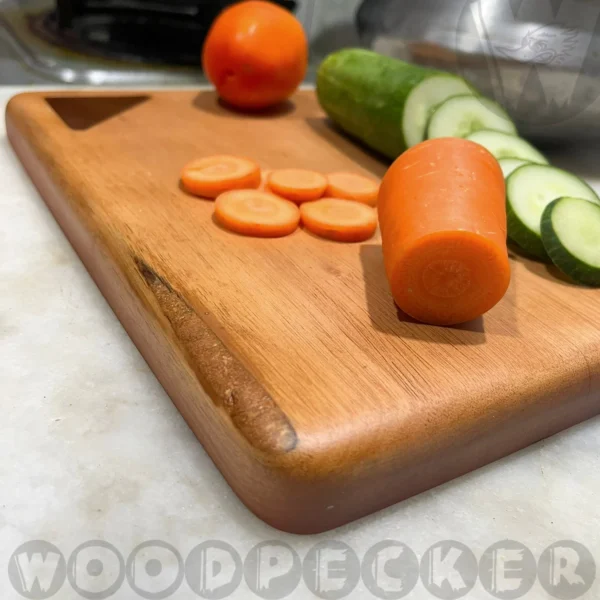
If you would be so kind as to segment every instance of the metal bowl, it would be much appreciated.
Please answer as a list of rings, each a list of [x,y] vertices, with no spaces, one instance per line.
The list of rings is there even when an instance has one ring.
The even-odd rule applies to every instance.
[[[600,137],[600,2],[575,0],[439,0],[365,0],[357,14],[358,29],[364,44],[379,52],[411,62],[458,73],[468,79],[483,93],[495,99],[508,110],[524,136],[537,140],[570,141]]]

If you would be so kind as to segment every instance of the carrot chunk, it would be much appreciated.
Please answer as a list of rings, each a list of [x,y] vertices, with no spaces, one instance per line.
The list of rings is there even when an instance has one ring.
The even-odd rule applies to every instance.
[[[300,216],[298,207],[293,203],[266,192],[255,190],[234,190],[222,194],[215,200],[215,219],[226,229],[246,236],[263,237],[282,237],[293,233],[298,227]]]
[[[181,179],[184,189],[192,194],[207,198],[215,198],[222,193],[234,189],[253,189],[259,187],[261,180],[260,167],[254,162],[248,159],[229,155],[217,155],[196,160],[185,166],[182,172]]]
[[[367,240],[373,236],[377,227],[377,218],[375,210],[361,203],[333,198],[327,198],[303,204],[300,207],[302,221],[307,230],[321,237],[335,241],[348,242],[359,242]]]
[[[496,159],[483,147],[466,140],[454,138],[442,138],[424,142],[407,151],[396,160],[383,179],[378,200],[378,208],[385,268],[395,302],[404,312],[417,320],[434,325],[453,325],[469,321],[483,315],[502,299],[511,281],[506,240],[507,227],[504,177]]]
[[[271,172],[268,177],[267,184],[270,190],[274,193],[287,199],[300,204],[304,202],[316,200],[322,197],[327,187],[327,180],[325,176],[317,172],[303,169],[279,169]]]
[[[360,202],[372,206],[376,205],[380,184],[376,181],[358,174],[345,172],[337,172],[327,175],[328,185],[326,192],[326,196],[331,197],[352,200]]]

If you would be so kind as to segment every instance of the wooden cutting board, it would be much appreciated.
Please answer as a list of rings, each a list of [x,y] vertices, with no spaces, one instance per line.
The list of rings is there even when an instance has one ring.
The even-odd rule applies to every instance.
[[[504,300],[481,320],[459,327],[442,328],[415,323],[395,309],[384,273],[379,237],[359,246],[323,241],[303,231],[277,241],[243,238],[222,230],[212,220],[212,202],[189,197],[177,186],[181,167],[191,159],[220,152],[252,156],[265,168],[302,167],[324,171],[351,170],[382,177],[386,166],[334,130],[325,118],[311,92],[303,92],[278,111],[251,117],[225,111],[212,92],[164,92],[143,94],[23,94],[11,100],[6,115],[9,139],[38,189],[136,345],[233,489],[252,511],[278,529],[301,533],[319,532],[347,522],[460,475],[600,413],[600,292],[571,286],[546,266],[511,256],[513,282]]]

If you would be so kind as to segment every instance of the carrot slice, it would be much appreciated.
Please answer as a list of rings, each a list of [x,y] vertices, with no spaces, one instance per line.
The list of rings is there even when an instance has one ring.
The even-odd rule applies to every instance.
[[[259,166],[254,162],[248,159],[229,155],[217,155],[196,160],[185,166],[182,172],[181,179],[184,189],[195,195],[207,198],[215,198],[222,193],[234,189],[242,189],[257,188],[262,180]]]
[[[344,242],[359,242],[367,240],[373,236],[377,227],[377,217],[374,209],[358,202],[332,198],[327,198],[302,204],[300,210],[302,221],[307,230],[321,237],[332,240]]]
[[[267,185],[272,192],[287,199],[295,202],[299,204],[305,202],[320,199],[323,195],[327,187],[327,180],[325,176],[317,172],[308,170],[298,169],[279,169],[271,172],[268,177]]]
[[[216,199],[214,216],[222,226],[232,231],[246,236],[265,237],[282,237],[293,233],[298,227],[300,216],[298,207],[293,203],[266,192],[255,190],[235,190],[224,193]]]
[[[376,205],[380,186],[378,182],[369,178],[358,174],[345,172],[337,172],[328,175],[328,186],[325,194],[330,197],[352,200],[360,202],[372,206]]]
[[[481,146],[459,138],[440,138],[415,145],[394,162],[383,179],[378,204],[384,262],[393,297],[403,311],[417,320],[436,325],[453,325],[480,317],[501,300],[508,288],[511,276],[506,241],[507,226],[505,188],[502,171],[493,156]]]

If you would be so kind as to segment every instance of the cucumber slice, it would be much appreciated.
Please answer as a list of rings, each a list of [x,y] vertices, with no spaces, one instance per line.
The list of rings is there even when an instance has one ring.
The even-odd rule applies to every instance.
[[[449,98],[437,107],[430,119],[427,129],[427,135],[428,139],[444,137],[456,137],[463,138],[479,130],[497,130],[513,135],[517,135],[517,129],[506,112],[495,102],[482,96],[462,95]]]
[[[600,287],[600,206],[585,199],[564,197],[551,202],[544,211],[541,223],[542,240],[549,256],[557,267],[576,282],[587,285]]]
[[[504,158],[499,160],[499,163],[504,175],[505,179],[508,178],[510,174],[518,168],[526,164],[531,164],[530,162],[522,159],[514,158]]]
[[[480,130],[468,136],[466,139],[476,142],[488,149],[497,159],[508,158],[519,158],[531,162],[539,164],[548,164],[548,160],[528,142],[521,138],[502,132],[490,130]]]
[[[530,164],[518,168],[507,178],[507,205],[508,233],[509,237],[526,251],[541,259],[548,260],[548,256],[541,238],[541,223],[542,215],[547,206],[555,199],[567,196],[581,198],[600,205],[600,201],[593,189],[575,175],[550,166]]]
[[[407,147],[411,147],[425,140],[426,136],[427,123],[433,110],[450,97],[460,95],[476,94],[475,90],[464,80],[457,76],[449,74],[440,74],[428,78],[422,81],[413,88],[406,99],[402,122],[402,128],[405,142]]]

